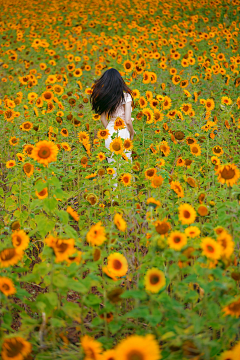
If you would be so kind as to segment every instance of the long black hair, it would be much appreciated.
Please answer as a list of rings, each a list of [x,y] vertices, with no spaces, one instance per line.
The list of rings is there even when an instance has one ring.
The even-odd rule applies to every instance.
[[[103,75],[96,81],[92,88],[92,93],[90,97],[90,101],[92,106],[92,110],[96,113],[100,115],[105,112],[109,117],[113,114],[115,110],[119,105],[122,100],[124,100],[124,92],[131,95],[132,91],[130,89],[126,84],[117,70],[112,68],[105,71]]]

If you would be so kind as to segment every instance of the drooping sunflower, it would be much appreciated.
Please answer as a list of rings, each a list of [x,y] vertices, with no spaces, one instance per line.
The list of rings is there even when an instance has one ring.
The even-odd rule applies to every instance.
[[[27,249],[27,248],[29,244],[29,238],[27,234],[26,234],[24,230],[18,230],[20,231],[16,231],[11,235],[12,241],[12,243],[15,248],[19,250],[23,250]]]
[[[69,257],[69,256],[73,255],[75,251],[74,246],[75,240],[73,239],[57,239],[55,243],[53,243],[53,247],[56,257],[55,261],[58,262],[67,261]]]
[[[187,176],[186,181],[190,186],[194,188],[195,187],[197,187],[197,184],[194,178],[190,177],[188,177]]]
[[[82,337],[81,338],[81,343],[85,356],[84,360],[101,360],[102,358],[102,354],[101,356],[102,350],[102,344],[91,337],[87,335],[86,335]]]
[[[218,176],[218,181],[223,184],[226,183],[228,187],[229,186],[232,186],[237,183],[239,178],[240,178],[240,172],[238,168],[237,168],[235,164],[228,164],[224,165],[220,165],[216,171],[216,172]]]
[[[157,188],[161,186],[163,182],[163,177],[161,175],[157,176],[159,175],[155,175],[152,179],[151,181],[151,185],[153,188]]]
[[[194,208],[189,204],[185,203],[186,204],[181,204],[179,207],[179,219],[182,223],[183,224],[190,224],[194,222],[196,218],[196,212]]]
[[[165,287],[166,281],[164,273],[160,270],[156,268],[153,268],[148,270],[144,278],[145,289],[148,291],[150,291],[152,293],[157,293],[162,289]]]
[[[209,237],[205,237],[207,238],[203,238],[201,242],[201,247],[203,251],[203,255],[213,260],[217,260],[220,259],[222,251],[221,245],[213,239]]]
[[[195,156],[200,156],[201,154],[201,147],[196,143],[191,145],[190,144],[190,149],[191,153]]]
[[[169,238],[168,236],[168,243],[169,247],[175,250],[180,251],[187,243],[187,238],[185,234],[180,232],[181,231],[172,231],[170,234]]]
[[[190,226],[186,228],[185,231],[186,236],[189,237],[194,238],[200,235],[200,231],[198,227],[196,226]]]
[[[41,141],[36,144],[32,151],[31,157],[35,160],[42,164],[46,166],[50,163],[57,160],[58,147],[53,143],[54,142],[44,140],[45,141]]]
[[[198,214],[203,217],[208,215],[209,212],[207,207],[204,205],[200,205],[197,210]]]
[[[14,284],[12,280],[6,277],[1,277],[0,275],[0,292],[2,292],[5,296],[9,296],[15,294],[16,292],[16,290]]]
[[[124,232],[125,231],[127,226],[126,222],[123,218],[121,214],[116,213],[114,216],[114,222],[117,227],[119,230]]]
[[[158,343],[152,334],[145,335],[147,336],[132,335],[123,340],[117,345],[116,350],[116,359],[119,360],[157,360],[161,359],[161,354]]]
[[[170,148],[167,142],[166,141],[162,141],[160,144],[159,150],[160,148],[160,150],[164,155],[165,156],[167,157],[170,153]]]
[[[222,249],[222,256],[229,258],[232,254],[234,251],[234,242],[231,235],[229,234],[225,231],[223,231],[217,238],[217,242],[221,245]]]
[[[115,131],[122,129],[124,129],[126,127],[125,124],[124,120],[119,117],[117,117],[114,123],[114,130],[117,130]]]
[[[87,235],[87,240],[90,244],[94,246],[95,245],[99,246],[100,245],[106,240],[105,229],[102,225],[102,223],[100,220],[99,222],[92,226],[88,232]]]
[[[85,156],[82,157],[80,162],[83,167],[86,168],[88,165],[88,158]]]
[[[15,248],[7,248],[1,251],[0,252],[0,267],[6,267],[17,264],[20,259],[21,261],[23,254],[23,252],[22,251]]]
[[[128,266],[127,259],[122,254],[118,253],[113,253],[112,255],[111,253],[108,257],[107,267],[102,269],[104,270],[102,271],[106,270],[108,275],[110,275],[110,277],[121,277],[125,276],[128,270]]]
[[[34,166],[33,165],[29,163],[25,163],[23,166],[23,170],[25,174],[29,177],[33,174],[34,170]]]
[[[132,183],[131,182],[132,175],[128,173],[125,173],[121,175],[121,182],[122,182],[124,186],[128,186]]]
[[[36,196],[40,199],[44,199],[48,197],[48,188],[46,187],[39,192],[36,190],[35,192]]]
[[[24,360],[31,353],[32,349],[32,347],[30,343],[23,338],[21,337],[13,337],[9,338],[6,338],[3,343],[2,346],[2,350],[1,354],[3,360]]]
[[[69,265],[75,262],[75,263],[80,264],[82,260],[82,252],[80,251],[76,251],[71,255],[70,255],[66,260]]]
[[[161,206],[161,205],[160,201],[159,201],[152,197],[148,198],[146,203],[148,203],[146,204],[154,208],[155,209],[156,209]]]
[[[99,139],[107,139],[109,137],[110,133],[108,129],[103,129],[105,130],[99,130],[97,136]]]
[[[239,318],[240,316],[240,298],[232,302],[221,310],[226,314],[224,315],[231,315],[231,316]],[[234,360],[239,358],[239,354],[238,352],[238,357],[234,358]]]
[[[110,151],[115,153],[116,154],[121,154],[123,151],[123,146],[122,141],[120,137],[116,138],[110,143]]]
[[[171,188],[178,196],[179,197],[183,198],[184,196],[184,192],[182,187],[180,183],[181,182],[176,181],[172,181],[170,186]]]
[[[68,206],[66,211],[67,211],[70,216],[76,221],[79,221],[79,217],[80,218],[77,212],[70,206]]]

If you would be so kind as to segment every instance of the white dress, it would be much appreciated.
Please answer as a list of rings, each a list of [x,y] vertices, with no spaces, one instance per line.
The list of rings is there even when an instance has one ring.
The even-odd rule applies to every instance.
[[[124,99],[120,104],[112,115],[109,121],[107,128],[108,129],[110,134],[108,138],[105,140],[105,144],[106,148],[110,149],[110,144],[112,141],[112,135],[115,131],[116,134],[116,130],[114,130],[114,123],[117,117],[120,117],[125,122],[125,109],[124,105],[127,103],[132,101],[132,98],[130,94],[126,93],[124,93]],[[123,139],[130,139],[130,133],[125,123],[125,127],[126,128],[118,130],[118,136],[122,138]],[[125,154],[132,163],[132,157],[131,159],[132,152],[130,151],[124,151]],[[115,160],[111,157],[107,157],[108,163],[115,162]],[[116,168],[114,168],[115,172],[116,173],[112,175],[114,179],[117,175]],[[115,183],[114,186],[117,187],[117,183]],[[133,120],[135,119],[131,118],[133,122]]]

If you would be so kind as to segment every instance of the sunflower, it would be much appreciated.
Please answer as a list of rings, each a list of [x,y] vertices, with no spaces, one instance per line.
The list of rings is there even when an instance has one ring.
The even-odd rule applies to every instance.
[[[155,188],[157,188],[161,186],[163,182],[163,179],[161,175],[158,175],[160,176],[155,175],[152,180],[151,182],[151,186]]]
[[[217,238],[217,242],[221,245],[222,249],[222,256],[229,258],[232,254],[234,251],[234,242],[231,235],[229,234],[225,231],[223,231]]]
[[[157,161],[156,165],[158,166],[156,167],[163,167],[165,164],[165,160],[161,158],[160,158],[155,161]]]
[[[190,145],[194,144],[198,141],[192,137],[187,137],[186,139],[186,143],[189,145]]]
[[[144,174],[145,174],[146,179],[152,180],[157,173],[157,170],[154,168],[150,168],[146,170]]]
[[[214,155],[219,156],[220,156],[224,153],[223,149],[219,146],[218,145],[216,146],[212,149]]]
[[[224,315],[231,315],[231,316],[239,318],[240,316],[240,298],[237,300],[232,302],[221,310],[226,314]],[[239,356],[239,353],[238,354]],[[237,360],[237,357],[236,358]]]
[[[211,159],[212,164],[216,165],[220,165],[221,161],[217,156],[212,156]]]
[[[197,184],[194,178],[190,177],[188,177],[187,176],[186,181],[190,186],[194,188],[195,187],[197,187]]]
[[[157,220],[154,225],[157,232],[159,234],[163,236],[167,235],[169,231],[171,228],[170,222],[169,224],[166,219],[161,220],[163,221]]]
[[[164,118],[164,114],[157,109],[154,109],[154,114],[153,116],[155,125],[158,121],[162,121]]]
[[[142,96],[141,98],[140,96],[139,103],[141,109],[142,107],[142,109],[146,107],[147,105],[147,100]]]
[[[113,175],[115,172],[114,168],[107,168],[107,172],[109,175]]]
[[[167,96],[165,96],[162,104],[162,108],[163,110],[167,110],[171,108],[172,102],[172,100]]]
[[[160,148],[160,150],[164,155],[165,156],[167,157],[170,153],[170,148],[167,142],[166,141],[162,141],[160,144],[159,150]]]
[[[123,151],[123,146],[122,141],[120,137],[116,138],[110,143],[110,151],[115,153],[116,154],[121,154]]]
[[[205,102],[205,106],[207,111],[210,111],[214,109],[215,105],[214,100],[212,99],[207,99]]]
[[[67,137],[68,137],[69,134],[67,129],[65,128],[63,128],[60,133],[62,136]]]
[[[200,205],[197,210],[198,214],[203,217],[208,215],[209,212],[207,207],[204,205]]]
[[[87,335],[86,335],[82,337],[81,338],[81,343],[85,356],[84,360],[98,360],[102,359],[102,354],[101,356],[102,348],[102,344],[91,337]]]
[[[226,183],[228,187],[229,186],[232,186],[237,183],[240,176],[240,172],[238,168],[237,168],[235,164],[225,164],[227,165],[223,165],[219,166],[216,172],[218,176],[218,181],[223,184]]]
[[[124,232],[126,230],[127,226],[126,227],[126,222],[123,218],[121,214],[116,213],[114,217],[114,223],[117,227],[119,230]]]
[[[114,123],[114,130],[117,130],[115,131],[122,129],[124,129],[126,127],[125,124],[124,120],[119,117],[117,117]]]
[[[133,70],[134,66],[133,62],[132,62],[128,60],[125,60],[123,64],[125,72],[131,72]]]
[[[43,140],[45,141],[41,141],[36,144],[32,151],[31,157],[35,160],[42,164],[43,164],[46,166],[50,163],[57,160],[58,147],[53,143],[50,141]]]
[[[33,155],[32,154],[33,148],[34,150],[34,145],[30,144],[25,144],[23,150],[23,152],[27,154],[29,156]]]
[[[196,217],[196,212],[193,207],[189,204],[185,203],[186,204],[181,204],[179,208],[179,219],[182,223],[183,224],[190,224],[194,222]]]
[[[42,95],[41,97],[43,98],[41,99],[47,102],[49,102],[53,100],[54,96],[54,94],[50,91],[45,91]]]
[[[180,108],[185,115],[188,115],[192,110],[192,105],[188,103],[184,103]]]
[[[17,264],[19,260],[21,260],[23,253],[22,251],[15,248],[7,248],[1,251],[0,252],[0,267],[6,267]]]
[[[2,349],[1,353],[2,357],[2,360],[24,360],[31,352],[32,348],[30,343],[21,337],[12,337],[10,338],[6,338],[3,343],[2,345]]]
[[[198,227],[196,226],[190,226],[186,228],[185,231],[186,236],[189,237],[194,238],[199,236],[200,235],[200,231]]]
[[[6,168],[11,168],[15,166],[16,164],[17,163],[13,160],[10,160],[6,162]]]
[[[177,160],[177,164],[175,165],[180,166],[184,166],[184,162],[185,163],[183,158],[181,157],[180,156]]]
[[[102,223],[100,220],[99,222],[92,226],[88,232],[87,235],[87,241],[92,245],[96,245],[98,246],[102,244],[106,240],[105,229],[102,225]]]
[[[14,136],[15,137],[11,137],[9,141],[10,145],[14,146],[18,145],[19,141],[19,138],[17,138]]]
[[[201,154],[201,147],[196,143],[191,145],[190,146],[190,150],[192,154],[196,156],[200,156]]]
[[[23,162],[25,159],[25,158],[24,154],[20,153],[17,153],[16,155],[19,161]]]
[[[75,251],[74,246],[75,240],[73,239],[57,239],[53,244],[53,246],[54,252],[56,256],[56,262],[67,261],[69,257],[69,256],[73,255]]]
[[[230,351],[225,351],[222,353],[221,354],[219,360],[237,360],[236,354],[235,354],[233,350],[228,350]]]
[[[43,189],[39,192],[37,191],[35,191],[36,196],[40,199],[44,199],[48,197],[48,189],[47,187]]]
[[[27,234],[22,230],[18,230],[20,231],[15,231],[11,236],[12,240],[12,243],[15,248],[19,250],[23,250],[27,249],[29,242],[29,238]]]
[[[16,290],[14,284],[11,279],[5,277],[1,277],[0,275],[0,292],[2,292],[5,296],[9,296],[15,294],[16,292]]]
[[[178,231],[174,231],[172,232],[171,232],[168,238],[168,244],[170,248],[178,251],[182,249],[187,243],[187,238],[185,234]]]
[[[131,182],[132,175],[128,173],[125,173],[121,175],[121,182],[125,185],[123,186],[128,186],[132,183]]]
[[[222,251],[222,248],[220,244],[213,239],[209,237],[207,237],[203,239],[202,238],[201,247],[203,251],[203,255],[213,260],[217,260],[220,259]]]
[[[148,108],[144,108],[142,111],[142,114],[146,116],[146,124],[150,124],[153,123],[154,119],[154,114],[152,110]]]
[[[165,276],[163,272],[156,268],[153,268],[148,270],[144,278],[145,289],[148,291],[150,291],[152,293],[157,293],[165,287],[166,281]]]
[[[103,129],[105,130],[99,130],[97,136],[99,139],[105,139],[105,140],[109,137],[110,133],[108,129]]]
[[[78,222],[80,217],[79,216],[77,212],[70,206],[68,206],[66,212],[67,210],[67,212],[71,217],[72,218],[76,221]]]
[[[180,198],[184,197],[184,192],[182,187],[180,183],[181,182],[176,181],[172,181],[171,184],[171,186],[170,186],[173,191],[179,196],[177,197],[182,197]]]
[[[85,156],[82,157],[80,162],[83,167],[86,168],[88,165],[88,158]]]
[[[223,96],[221,100],[221,103],[224,105],[231,105],[232,103],[232,102],[231,98],[227,97],[228,96]]]
[[[157,360],[161,359],[161,355],[158,343],[152,334],[147,334],[146,336],[132,335],[123,340],[117,345],[116,350],[116,359],[119,360]]]
[[[99,199],[98,198],[94,193],[89,193],[86,197],[86,199],[89,203],[90,204],[93,206],[97,204]]]
[[[108,261],[107,266],[103,268],[103,270],[106,274],[114,279],[117,277],[121,277],[125,276],[128,270],[128,265],[127,260],[122,254],[118,253],[113,253],[108,256]]]
[[[128,151],[132,149],[133,147],[133,142],[129,139],[125,139],[123,145],[124,149]]]

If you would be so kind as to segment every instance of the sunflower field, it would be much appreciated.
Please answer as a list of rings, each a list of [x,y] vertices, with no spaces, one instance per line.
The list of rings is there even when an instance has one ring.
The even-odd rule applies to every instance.
[[[239,52],[240,0],[163,0],[133,1],[93,0],[73,1],[61,0],[45,1],[7,0],[1,2],[0,25],[0,122],[1,130],[0,153],[0,355],[1,360],[180,360],[240,360],[240,354],[240,122],[240,57]],[[133,140],[120,138],[117,129],[108,150],[104,144],[110,133],[103,126],[98,115],[91,110],[90,97],[94,82],[109,68],[116,68],[132,91],[132,114],[135,133]],[[114,168],[107,160],[111,155],[115,161]],[[118,118],[116,129],[125,126]],[[131,150],[131,160],[125,155]]]

